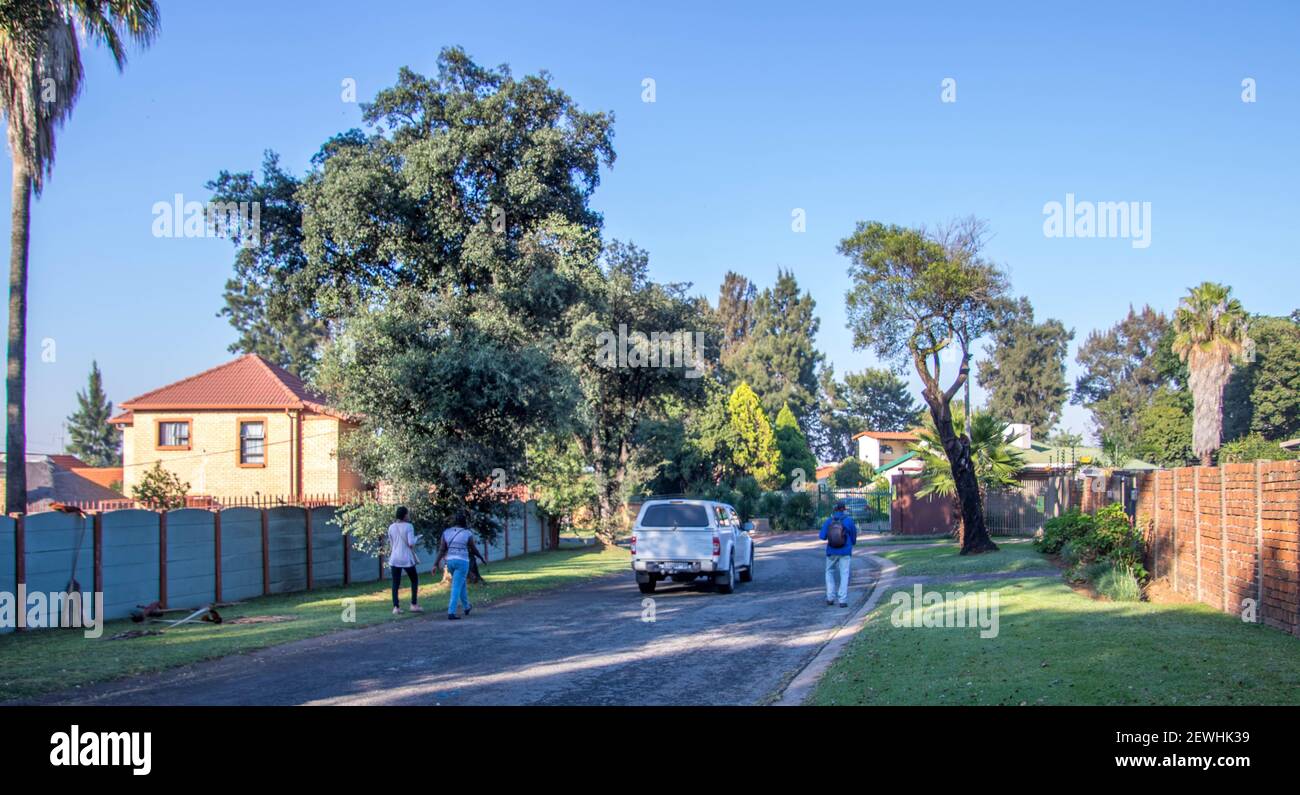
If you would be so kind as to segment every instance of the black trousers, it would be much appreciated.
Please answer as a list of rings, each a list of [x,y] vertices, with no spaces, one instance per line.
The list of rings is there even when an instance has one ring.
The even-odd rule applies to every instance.
[[[399,594],[402,572],[406,572],[410,581],[411,595],[411,604],[414,605],[418,604],[418,576],[416,567],[415,566],[401,568],[397,567],[390,567],[392,576],[392,599],[394,607],[399,607]]]

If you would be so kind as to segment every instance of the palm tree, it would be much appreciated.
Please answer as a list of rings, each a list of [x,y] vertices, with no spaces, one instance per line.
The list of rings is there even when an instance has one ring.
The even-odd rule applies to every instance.
[[[25,369],[28,255],[31,195],[40,195],[46,178],[52,172],[55,149],[55,131],[70,115],[80,92],[83,74],[78,38],[79,34],[108,48],[120,72],[126,61],[125,39],[147,47],[158,31],[159,13],[154,0],[0,0],[0,104],[5,115],[12,166],[11,258],[6,395],[7,400],[6,505],[9,511],[26,511],[25,456]]]
[[[969,437],[971,441],[971,456],[977,480],[982,491],[992,487],[1014,486],[1017,482],[1017,475],[1024,465],[1024,453],[1012,444],[1014,439],[1008,437],[1009,424],[988,413],[976,411],[969,425]],[[919,441],[910,448],[920,456],[924,465],[921,474],[922,487],[918,492],[919,497],[934,494],[951,497],[957,493],[951,467],[932,419],[927,414],[922,427],[918,432]],[[954,431],[959,435],[966,435],[967,427],[964,411],[960,407],[953,412]]]
[[[1213,455],[1221,445],[1223,419],[1222,402],[1224,388],[1231,375],[1233,363],[1247,358],[1254,346],[1248,335],[1249,318],[1238,300],[1231,297],[1231,288],[1217,283],[1206,282],[1189,290],[1189,294],[1182,299],[1173,319],[1173,350],[1189,367],[1189,382],[1194,401],[1193,424],[1193,450],[1204,466],[1212,465]]]

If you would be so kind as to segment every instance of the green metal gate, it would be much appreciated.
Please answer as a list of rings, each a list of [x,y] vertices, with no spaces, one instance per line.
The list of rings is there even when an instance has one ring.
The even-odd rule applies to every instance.
[[[888,491],[871,491],[864,489],[848,489],[844,490],[819,490],[817,515],[820,521],[830,514],[837,503],[844,502],[846,510],[853,519],[860,532],[889,532],[891,527],[890,512],[892,501],[892,494]]]

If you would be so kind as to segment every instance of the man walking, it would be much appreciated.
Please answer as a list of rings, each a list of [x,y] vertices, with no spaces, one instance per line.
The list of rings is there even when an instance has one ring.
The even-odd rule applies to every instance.
[[[848,592],[852,552],[857,536],[856,526],[851,516],[847,513],[845,503],[841,501],[836,504],[832,513],[824,523],[818,537],[827,542],[825,572],[827,607],[837,604],[843,608],[848,607]]]

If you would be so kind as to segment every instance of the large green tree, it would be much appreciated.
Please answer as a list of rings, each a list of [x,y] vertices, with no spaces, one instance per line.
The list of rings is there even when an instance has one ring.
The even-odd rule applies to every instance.
[[[103,389],[102,374],[96,362],[92,361],[92,368],[89,375],[86,389],[77,393],[78,409],[66,419],[70,440],[66,450],[91,466],[106,467],[121,464],[121,446],[122,436],[119,428],[108,423],[113,413],[113,404]]]
[[[1167,361],[1160,354],[1161,343],[1170,326],[1166,316],[1145,305],[1140,312],[1130,308],[1126,317],[1107,331],[1092,331],[1077,352],[1076,359],[1083,371],[1077,380],[1071,402],[1090,409],[1098,438],[1120,440],[1131,449],[1138,446],[1140,433],[1137,418],[1144,407],[1148,405],[1157,388],[1172,383]]]
[[[753,302],[753,326],[748,338],[732,356],[727,367],[734,380],[746,382],[758,395],[768,416],[775,416],[787,402],[798,419],[806,424],[815,410],[818,394],[818,372],[825,357],[815,347],[814,338],[820,325],[815,313],[815,302],[809,293],[801,291],[792,272],[780,271],[775,285],[762,291]]]
[[[1249,337],[1254,341],[1254,358],[1234,370],[1224,394],[1224,440],[1232,440],[1254,433],[1270,440],[1284,441],[1300,436],[1300,325],[1290,317],[1257,316],[1250,321]]]
[[[1153,395],[1149,403],[1140,410],[1137,418],[1139,431],[1136,455],[1146,460],[1164,467],[1179,467],[1186,466],[1195,460],[1192,445],[1192,403],[1190,393],[1162,386]]]
[[[1036,438],[1045,438],[1060,419],[1069,391],[1065,375],[1065,360],[1074,332],[1066,329],[1059,320],[1049,319],[1041,323],[1035,322],[1034,311],[1029,299],[1021,297],[1007,321],[994,330],[991,345],[986,348],[988,358],[978,363],[977,382],[988,391],[987,405],[990,412],[1013,423],[1029,423]]]
[[[922,408],[915,399],[907,383],[886,368],[867,368],[860,372],[846,374],[842,382],[835,380],[833,369],[826,366],[820,375],[821,397],[818,409],[819,450],[826,460],[840,460],[855,453],[851,436],[864,430],[883,431],[908,431],[917,425]]]
[[[568,432],[581,396],[561,343],[584,317],[598,271],[600,216],[588,205],[602,166],[612,164],[611,120],[606,114],[584,112],[544,74],[515,79],[507,67],[482,68],[457,48],[441,53],[435,78],[402,69],[397,83],[363,107],[363,119],[376,130],[361,142],[344,143],[305,179],[298,193],[303,206],[305,256],[290,283],[308,289],[314,312],[339,324],[322,355],[316,379],[341,409],[356,414],[361,427],[342,445],[368,481],[384,481],[416,504],[419,531],[430,534],[456,508],[469,505],[481,532],[493,532],[487,515],[505,496],[491,492],[488,484],[526,480],[528,444],[542,433]],[[364,507],[343,513],[345,527],[373,538],[377,520]]]
[[[40,195],[46,178],[52,173],[57,129],[69,118],[82,88],[83,71],[78,33],[105,46],[119,71],[125,67],[127,41],[146,47],[158,32],[159,14],[154,0],[11,0],[0,5],[0,100],[6,120],[8,143],[12,161],[11,241],[6,396],[6,504],[11,511],[26,510],[26,455],[25,414],[27,293],[32,194]]]
[[[969,218],[931,232],[875,222],[859,222],[854,233],[840,243],[839,252],[849,257],[852,286],[847,296],[848,326],[853,333],[855,347],[872,349],[882,361],[911,362],[923,384],[922,394],[934,424],[939,443],[949,461],[962,520],[962,555],[997,550],[986,529],[979,484],[968,437],[955,432],[951,402],[968,381],[973,345],[995,326],[1006,306],[1008,286],[1004,272],[980,255],[986,231],[983,223]],[[943,370],[944,351],[955,352],[956,376],[945,384]]]
[[[1193,397],[1193,451],[1201,460],[1203,466],[1211,466],[1214,454],[1222,444],[1223,412],[1223,393],[1235,363],[1246,359],[1253,345],[1249,335],[1249,319],[1240,302],[1231,296],[1231,288],[1217,283],[1206,282],[1189,290],[1175,313],[1173,351],[1187,363],[1190,375],[1189,384]]]
[[[260,211],[256,241],[248,237],[244,229],[236,227],[230,236],[236,247],[233,277],[225,282],[224,305],[219,314],[226,317],[239,336],[229,347],[230,352],[257,353],[301,377],[310,379],[322,341],[327,337],[327,323],[313,312],[314,289],[311,284],[296,285],[291,282],[307,271],[306,255],[303,249],[303,210],[297,194],[302,182],[282,168],[274,151],[265,153],[260,182],[252,172],[222,172],[206,186],[213,191],[211,202],[258,204]],[[328,144],[312,160],[318,168],[336,148]],[[347,142],[355,145],[364,143],[364,137],[354,130]]]
[[[647,443],[648,421],[664,417],[677,405],[698,406],[706,396],[704,380],[716,360],[716,335],[707,301],[687,296],[688,284],[658,284],[649,278],[648,256],[643,250],[613,241],[604,252],[603,269],[588,292],[585,316],[575,324],[569,338],[568,364],[577,375],[582,397],[576,411],[575,434],[584,458],[592,468],[597,489],[597,517],[602,533],[612,534],[631,483],[628,473],[640,459],[640,449]]]

